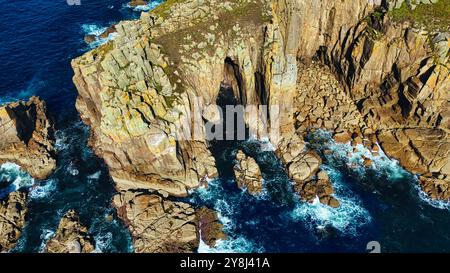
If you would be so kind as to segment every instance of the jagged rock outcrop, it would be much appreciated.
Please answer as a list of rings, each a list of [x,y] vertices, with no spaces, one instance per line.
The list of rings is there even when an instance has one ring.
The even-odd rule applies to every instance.
[[[398,24],[389,20],[388,14],[380,13],[362,21],[349,31],[342,43],[331,50],[330,62],[348,89],[349,94],[363,117],[367,127],[362,129],[365,136],[374,135],[387,155],[397,159],[408,170],[426,177],[421,179],[424,188],[433,198],[448,199],[450,195],[441,185],[450,183],[449,173],[450,159],[449,131],[450,127],[449,116],[450,85],[449,70],[449,35],[440,33],[434,34],[412,28],[409,23]],[[429,183],[434,180],[438,186],[438,190]]]
[[[5,252],[11,250],[16,244],[22,232],[22,230],[25,224],[25,218],[27,211],[26,203],[27,195],[25,192],[17,191],[9,194],[4,200],[0,201],[0,252]]]
[[[16,163],[26,170],[33,177],[39,179],[43,179],[50,175],[56,166],[55,153],[54,146],[53,125],[47,114],[45,103],[37,97],[31,97],[28,102],[21,101],[8,104],[4,106],[0,107],[0,164],[7,162]]]
[[[285,139],[286,142],[281,143],[279,152],[282,161],[285,165],[288,173],[294,183],[294,190],[300,195],[301,199],[308,202],[313,202],[317,196],[321,203],[335,207],[339,207],[339,201],[333,196],[334,192],[331,182],[326,172],[320,170],[320,165],[323,163],[321,157],[314,151],[307,148],[304,140],[297,134],[293,134],[290,139]]]
[[[197,222],[197,227],[200,234],[200,237],[204,243],[211,247],[215,246],[218,240],[225,240],[227,237],[223,230],[223,224],[220,222],[216,211],[213,210],[206,207],[202,207],[196,210],[196,215],[198,223]]]
[[[242,189],[246,189],[250,194],[255,195],[261,193],[263,189],[263,181],[261,171],[256,161],[252,157],[248,156],[241,150],[239,150],[236,155],[236,163],[233,169],[238,187]]]
[[[154,194],[126,191],[128,192],[122,192],[114,197],[114,204],[118,209],[119,215],[129,227],[132,235],[135,252],[155,253],[178,252],[192,252],[197,249],[199,242],[198,234],[196,225],[197,221],[196,213],[193,207],[186,203],[169,201],[158,195]]]
[[[73,210],[69,210],[63,217],[60,222],[57,230],[55,236],[50,239],[46,244],[45,251],[49,253],[92,253],[95,249],[93,237],[88,233],[88,229],[81,223],[78,214]]]

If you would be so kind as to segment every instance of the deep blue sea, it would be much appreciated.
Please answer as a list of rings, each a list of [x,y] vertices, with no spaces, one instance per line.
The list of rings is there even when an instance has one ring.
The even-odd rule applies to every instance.
[[[191,197],[183,199],[197,206],[206,205],[217,210],[229,236],[212,249],[202,243],[199,252],[365,252],[368,241],[378,241],[383,252],[450,252],[450,204],[431,201],[418,189],[416,178],[402,169],[397,163],[382,154],[374,157],[361,146],[351,158],[347,155],[353,148],[347,145],[333,143],[327,132],[320,131],[310,135],[310,146],[321,153],[325,148],[334,152],[324,154],[325,159],[323,167],[331,178],[342,207],[333,209],[316,202],[312,204],[302,203],[295,194],[283,168],[273,152],[261,150],[261,143],[249,140],[241,142],[216,145],[213,149],[221,175],[220,179],[211,182],[209,187],[193,191]],[[14,252],[39,252],[54,233],[61,217],[70,209],[75,209],[89,228],[95,239],[98,252],[133,252],[129,233],[110,205],[114,190],[113,184],[103,163],[87,146],[89,130],[80,120],[75,108],[76,91],[71,79],[73,75],[70,65],[71,59],[90,49],[82,38],[88,33],[100,33],[105,27],[124,19],[138,18],[140,12],[128,8],[123,0],[81,0],[80,5],[70,5],[64,0],[0,0],[0,103],[24,99],[36,94],[46,100],[51,114],[56,120],[57,133],[58,167],[51,177],[43,181],[35,181],[13,164],[0,165],[0,199],[8,192],[20,188],[28,188],[30,192],[27,225]],[[263,172],[265,190],[260,196],[254,197],[237,188],[232,176],[232,161],[238,147],[255,157]],[[373,158],[374,164],[369,170],[362,167],[362,155]]]

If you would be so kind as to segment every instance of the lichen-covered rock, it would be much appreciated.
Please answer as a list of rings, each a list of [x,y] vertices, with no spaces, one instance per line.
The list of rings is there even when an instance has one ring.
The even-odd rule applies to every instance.
[[[22,232],[22,230],[25,224],[25,218],[27,211],[26,203],[27,195],[25,192],[16,191],[9,194],[4,200],[0,201],[0,252],[5,252],[11,250],[16,244]]]
[[[46,244],[45,251],[49,253],[90,253],[95,250],[94,241],[92,237],[88,232],[88,230],[80,221],[78,214],[73,210],[69,210],[63,217],[60,222],[57,230],[55,236],[50,239]]]
[[[53,125],[47,114],[45,103],[37,97],[31,97],[27,102],[21,101],[8,104],[0,107],[0,164],[7,162],[15,163],[23,168],[33,177],[39,179],[43,179],[50,175],[56,167],[55,153],[54,146]]]
[[[236,180],[238,187],[242,189],[246,189],[250,194],[255,195],[261,193],[263,188],[263,181],[261,171],[256,161],[252,157],[248,156],[241,150],[239,150],[236,155],[236,160],[237,162],[233,168]]]

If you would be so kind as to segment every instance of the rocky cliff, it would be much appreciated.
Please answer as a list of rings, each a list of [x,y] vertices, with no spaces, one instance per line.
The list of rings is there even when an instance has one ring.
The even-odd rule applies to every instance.
[[[45,103],[37,97],[33,97],[27,102],[22,101],[8,104],[4,106],[0,107],[0,164],[7,162],[15,163],[22,167],[31,175],[35,178],[40,179],[47,178],[56,167],[55,152],[54,148],[53,125],[47,114]]]
[[[448,129],[449,119],[448,34],[415,29],[407,21],[398,22],[391,19],[390,11],[398,1],[272,0],[235,0],[231,1],[201,0],[170,0],[148,13],[142,13],[140,20],[123,22],[116,25],[117,35],[114,40],[72,61],[75,73],[74,80],[79,92],[77,107],[84,121],[92,127],[91,143],[97,154],[104,158],[121,193],[115,200],[123,218],[128,222],[139,251],[192,250],[195,246],[194,212],[189,205],[165,200],[168,195],[184,196],[203,181],[216,176],[217,172],[205,133],[205,122],[212,119],[210,112],[201,110],[216,104],[221,86],[228,86],[239,104],[277,106],[261,119],[267,122],[255,122],[249,114],[244,117],[249,129],[260,138],[269,138],[304,200],[310,201],[317,195],[323,203],[338,207],[329,180],[320,170],[321,158],[306,146],[305,136],[311,129],[320,128],[333,131],[336,140],[366,145],[377,153],[377,141],[387,154],[398,159],[405,168],[420,175],[424,189],[434,198],[449,199],[450,190]],[[173,212],[182,224],[155,228],[154,221],[144,221],[144,226],[135,222],[149,209],[160,219],[170,223]],[[155,229],[169,236],[169,248],[166,242],[150,243]],[[277,129],[275,133],[264,134],[264,126]],[[175,240],[181,243],[174,246],[170,242]],[[168,214],[166,206],[174,209]]]

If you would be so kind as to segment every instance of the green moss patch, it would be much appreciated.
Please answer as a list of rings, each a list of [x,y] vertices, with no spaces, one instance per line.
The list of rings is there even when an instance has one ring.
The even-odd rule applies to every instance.
[[[420,4],[413,10],[408,7],[405,2],[400,8],[392,10],[390,14],[395,21],[401,22],[408,21],[414,24],[419,27],[424,27],[426,30],[434,32],[437,31],[450,31],[450,0],[440,0],[434,4]]]

